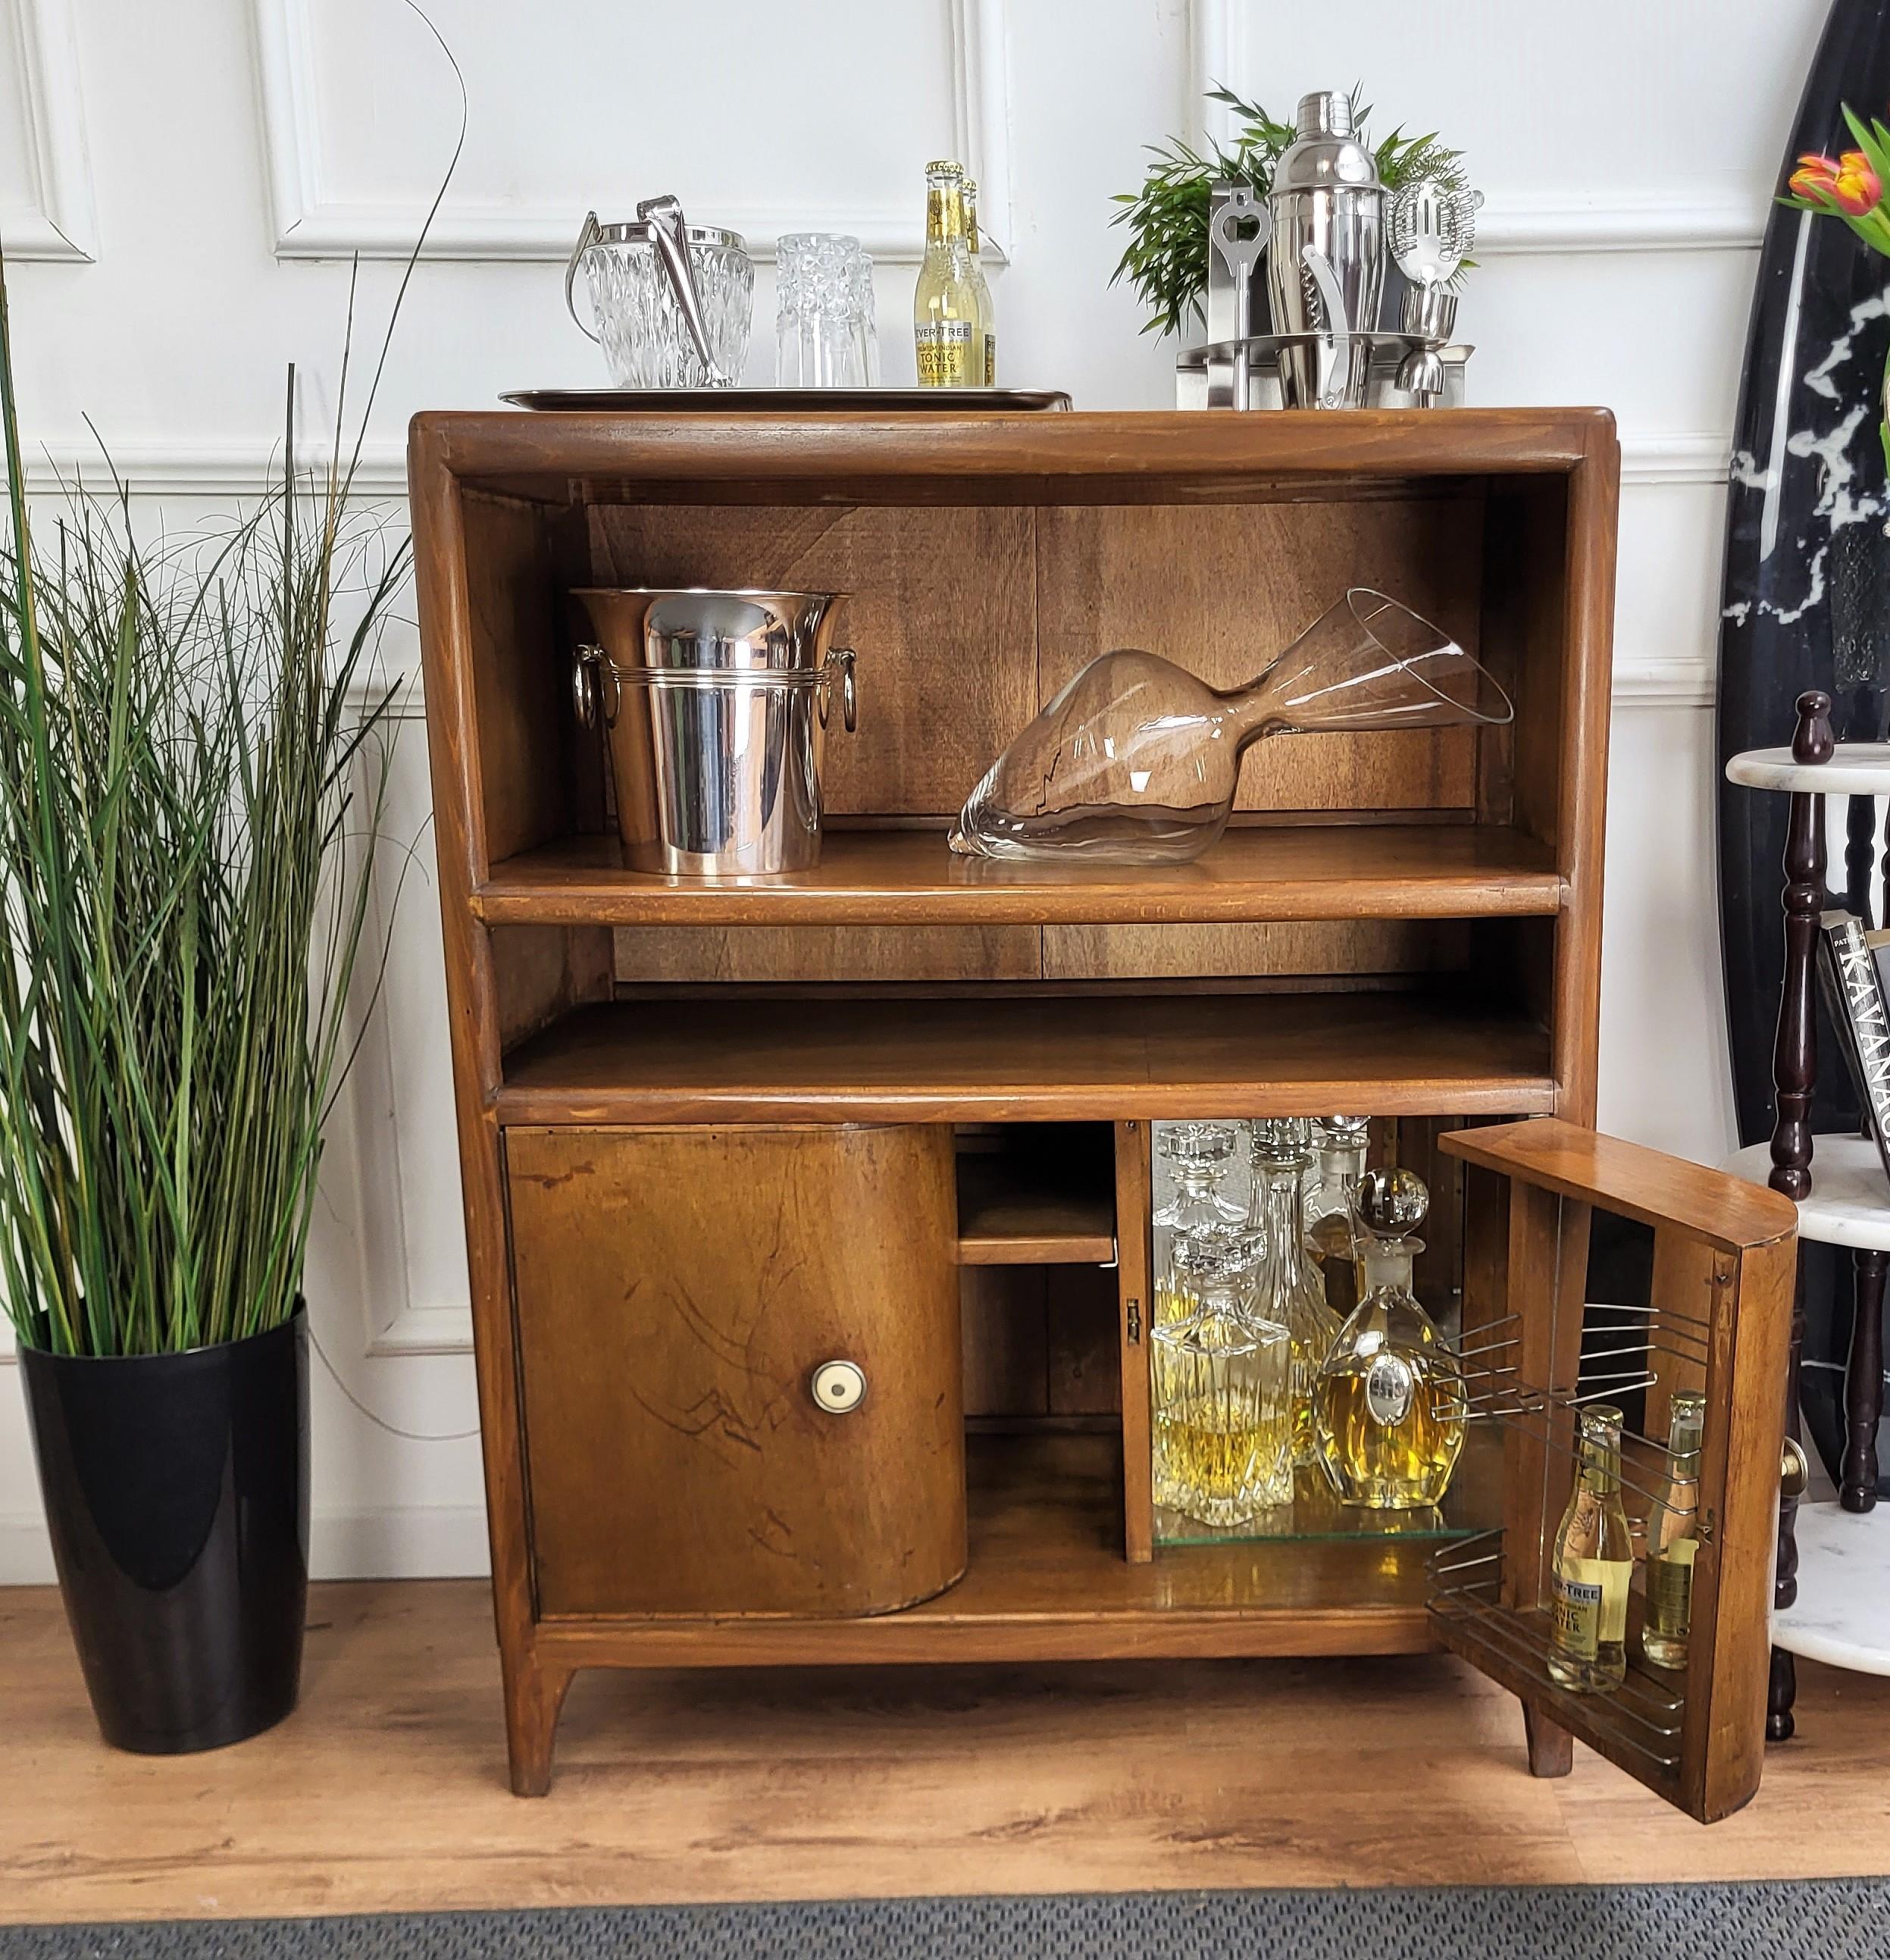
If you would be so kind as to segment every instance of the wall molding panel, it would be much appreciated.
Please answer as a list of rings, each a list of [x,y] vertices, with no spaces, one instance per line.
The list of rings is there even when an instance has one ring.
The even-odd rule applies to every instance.
[[[7,0],[8,27],[25,109],[27,145],[35,183],[33,205],[6,212],[4,220],[4,244],[8,259],[90,263],[97,258],[93,193],[72,0]]]
[[[253,0],[257,65],[275,256],[282,259],[407,259],[424,214],[424,206],[339,201],[326,193],[323,176],[317,88],[310,8],[320,0]],[[991,256],[1007,262],[1012,231],[1010,153],[1006,26],[1008,0],[947,0],[951,61],[952,129],[959,153],[978,180]],[[484,262],[566,260],[590,198],[580,192],[568,202],[530,201],[499,203],[447,198],[435,218],[421,255],[426,259]],[[923,255],[922,205],[916,195],[899,205],[739,204],[717,212],[718,221],[742,234],[757,260],[771,261],[782,232],[810,230],[853,234],[880,263],[915,263]]]
[[[1492,193],[1478,218],[1477,257],[1577,253],[1757,250],[1770,209],[1764,196],[1681,186],[1674,193],[1584,197],[1552,193]],[[1242,0],[1188,0],[1188,95],[1184,119],[1209,141],[1226,142],[1233,133],[1233,113],[1224,106],[1204,100],[1209,88],[1249,72],[1249,40]]]

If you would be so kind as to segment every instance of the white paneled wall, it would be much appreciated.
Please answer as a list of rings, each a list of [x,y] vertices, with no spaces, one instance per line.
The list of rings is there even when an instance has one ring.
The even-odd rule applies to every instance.
[[[397,495],[405,418],[418,407],[486,406],[504,388],[602,380],[599,358],[562,314],[562,261],[587,208],[623,217],[639,196],[673,189],[697,217],[741,228],[764,258],[783,229],[852,229],[877,252],[887,380],[910,378],[905,313],[928,156],[961,154],[982,177],[990,229],[1010,262],[996,274],[1006,380],[1068,388],[1082,407],[1167,406],[1172,350],[1141,334],[1135,301],[1106,282],[1121,247],[1108,197],[1138,181],[1145,141],[1217,127],[1198,100],[1203,81],[1220,78],[1282,113],[1303,89],[1363,81],[1384,126],[1436,127],[1466,148],[1488,199],[1484,250],[1461,314],[1480,402],[1605,402],[1620,417],[1624,457],[1604,1003],[1602,1117],[1621,1132],[1706,1159],[1729,1143],[1713,886],[1710,700],[1724,471],[1759,229],[1825,0],[1596,0],[1575,10],[1490,0],[1289,8],[1259,0],[847,0],[787,8],[757,0],[573,0],[530,9],[497,0],[431,0],[427,10],[463,73],[469,120],[464,155],[409,294],[368,438],[369,481]],[[167,526],[187,527],[255,485],[278,444],[284,365],[298,364],[307,427],[331,414],[352,254],[371,339],[458,130],[459,84],[426,26],[398,0],[0,0],[0,237],[7,246],[21,410],[36,488],[95,456],[88,416]],[[395,822],[418,846],[394,922],[390,984],[329,1147],[309,1289],[319,1340],[346,1389],[317,1367],[315,1559],[324,1573],[480,1570],[483,1524],[422,726],[401,724]],[[18,1398],[0,1382],[0,1581],[49,1573]],[[772,292],[763,266],[749,379],[771,378]]]

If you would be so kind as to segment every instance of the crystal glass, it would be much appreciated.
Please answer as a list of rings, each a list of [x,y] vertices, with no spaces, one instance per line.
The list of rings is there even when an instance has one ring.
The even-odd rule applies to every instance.
[[[1647,1660],[1666,1669],[1684,1669],[1688,1657],[1693,1569],[1698,1539],[1698,1477],[1706,1404],[1703,1395],[1683,1392],[1671,1398],[1666,1463],[1662,1482],[1649,1516],[1647,1567],[1647,1599],[1641,1648]]]
[[[584,249],[580,259],[589,287],[597,339],[603,348],[614,387],[622,389],[696,388],[709,383],[657,249],[646,237],[612,237],[610,233],[638,231],[644,227],[609,227],[604,237]],[[723,375],[738,381],[746,365],[752,324],[753,270],[747,254],[736,234],[691,227],[687,249],[709,345]]]
[[[791,234],[781,236],[777,245],[776,381],[783,387],[863,388],[872,385],[877,337],[873,315],[871,261],[856,237],[845,234]]]
[[[1220,1230],[1244,1218],[1244,1209],[1229,1196],[1225,1187],[1235,1165],[1236,1138],[1231,1125],[1190,1122],[1156,1125],[1157,1156],[1172,1181],[1172,1194],[1152,1214],[1156,1325],[1179,1323],[1192,1317],[1198,1305],[1174,1260],[1176,1246],[1191,1237]]]
[[[1548,1669],[1553,1680],[1578,1692],[1609,1692],[1625,1680],[1625,1628],[1634,1551],[1620,1491],[1621,1412],[1618,1408],[1597,1403],[1580,1411],[1580,1458],[1577,1479],[1554,1541],[1551,1570],[1551,1612]]]
[[[1383,1510],[1421,1510],[1441,1503],[1463,1447],[1467,1404],[1460,1363],[1411,1290],[1411,1265],[1423,1245],[1413,1237],[1383,1239],[1360,1235],[1364,1296],[1344,1322],[1317,1375],[1313,1395],[1319,1456],[1335,1491],[1348,1505]]]
[[[1293,1458],[1296,1468],[1306,1468],[1319,1458],[1311,1398],[1314,1381],[1341,1325],[1327,1303],[1319,1276],[1306,1253],[1300,1182],[1308,1161],[1303,1121],[1283,1119],[1258,1122],[1252,1128],[1253,1198],[1249,1220],[1263,1236],[1265,1249],[1257,1298],[1261,1317],[1284,1326],[1289,1333]]]
[[[1104,654],[1084,667],[1008,746],[969,797],[949,842],[959,854],[1010,859],[1061,859],[1144,865],[1189,861],[1221,836],[1233,803],[1242,752],[1256,739],[1298,732],[1388,730],[1507,723],[1513,710],[1494,679],[1446,635],[1393,599],[1366,587],[1354,587],[1245,687],[1220,692],[1159,654],[1130,648]]]
[[[1156,1326],[1150,1344],[1154,1500],[1208,1524],[1222,1526],[1247,1523],[1261,1510],[1291,1501],[1292,1491],[1289,1343],[1286,1329],[1255,1314],[1255,1291],[1259,1249],[1252,1233],[1223,1227],[1181,1241],[1175,1255],[1198,1309],[1188,1321]]]

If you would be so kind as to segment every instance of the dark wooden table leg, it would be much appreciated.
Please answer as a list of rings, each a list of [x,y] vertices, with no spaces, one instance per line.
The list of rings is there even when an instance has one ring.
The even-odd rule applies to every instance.
[[[1571,1732],[1526,1701],[1523,1707],[1529,1764],[1531,1774],[1537,1778],[1567,1776],[1573,1771],[1573,1739]]]
[[[1890,1252],[1861,1249],[1856,1252],[1853,1326],[1847,1366],[1845,1400],[1846,1430],[1839,1498],[1846,1510],[1863,1513],[1875,1507],[1879,1468],[1876,1436],[1884,1406],[1882,1312],[1887,1271],[1890,1271]]]
[[[1869,925],[1873,915],[1871,894],[1875,864],[1876,829],[1876,800],[1874,797],[1854,794],[1847,797],[1845,866],[1845,907]]]
[[[1774,1058],[1776,1119],[1771,1147],[1771,1187],[1799,1201],[1810,1193],[1812,1150],[1810,1110],[1817,1069],[1815,963],[1820,913],[1827,903],[1824,797],[1810,792],[1791,794],[1783,867],[1785,964]],[[1833,753],[1830,696],[1815,689],[1799,695],[1791,753],[1800,764],[1825,762]],[[1790,1655],[1775,1648],[1772,1654],[1767,1730],[1769,1739],[1785,1740],[1793,1733],[1795,1670]],[[1796,1498],[1781,1495],[1774,1592],[1774,1606],[1787,1608],[1796,1600],[1797,1558],[1795,1532]],[[1786,1433],[1799,1436],[1799,1381],[1804,1322],[1803,1268],[1801,1254],[1793,1306],[1785,1409]]]

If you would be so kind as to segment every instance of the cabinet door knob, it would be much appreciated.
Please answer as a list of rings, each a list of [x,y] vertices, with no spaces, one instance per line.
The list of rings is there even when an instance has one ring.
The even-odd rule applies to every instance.
[[[854,1361],[834,1359],[819,1364],[813,1371],[810,1386],[814,1402],[829,1413],[845,1414],[856,1409],[864,1398],[867,1386],[865,1373]]]
[[[1780,1478],[1781,1494],[1789,1499],[1801,1497],[1809,1481],[1809,1462],[1802,1446],[1795,1440],[1788,1437],[1783,1440]]]

